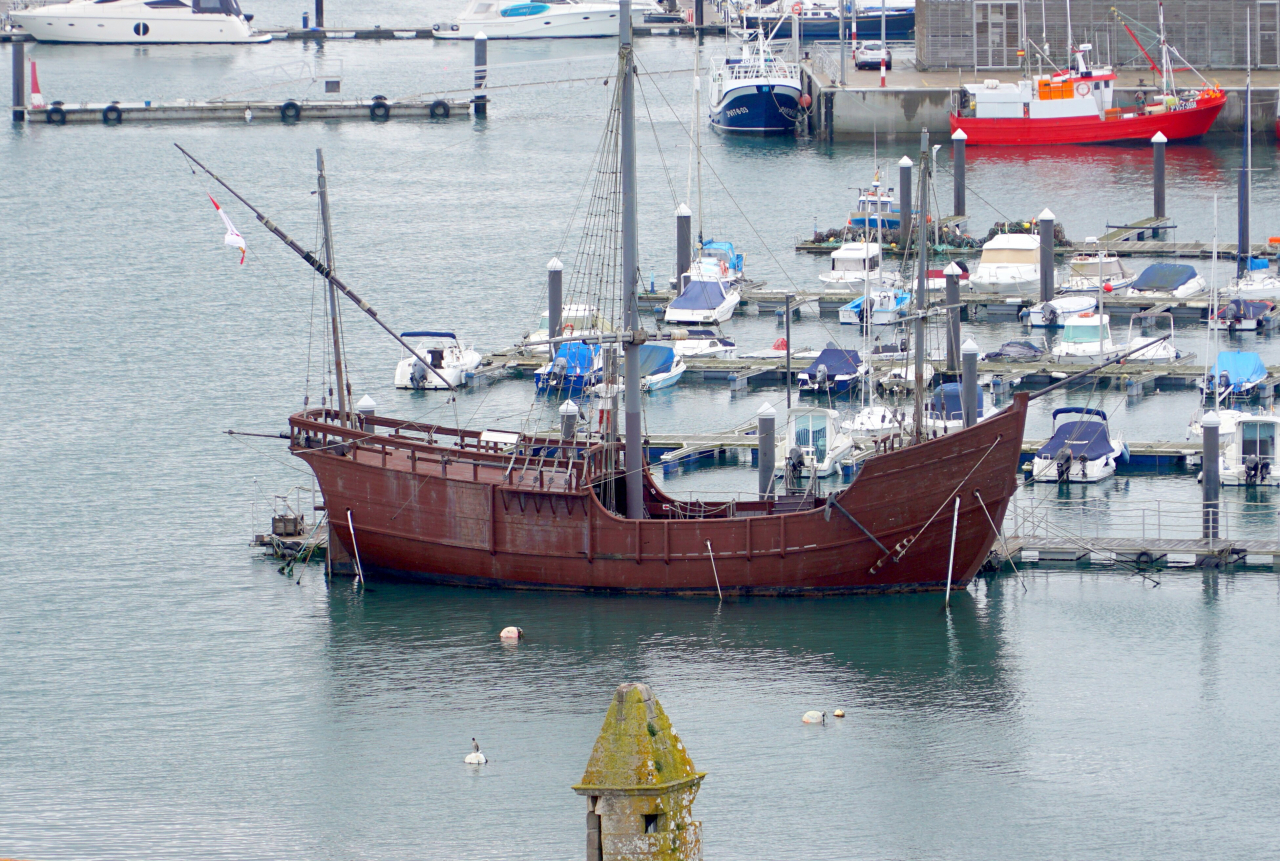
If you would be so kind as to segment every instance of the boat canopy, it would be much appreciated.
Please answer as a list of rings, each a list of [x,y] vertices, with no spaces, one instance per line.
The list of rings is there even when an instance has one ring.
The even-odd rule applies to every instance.
[[[408,331],[400,333],[400,337],[404,338],[417,337],[432,337],[447,338],[457,340],[456,336],[453,332],[420,330],[418,331]]]
[[[999,350],[987,353],[982,358],[986,361],[1004,359],[1008,360],[1019,359],[1036,359],[1042,356],[1045,352],[1044,348],[1029,340],[1014,340],[1003,343]]]
[[[961,388],[961,383],[946,383],[934,391],[932,401],[932,412],[940,416],[945,420],[952,420],[963,419]],[[977,417],[981,418],[983,414],[982,396],[980,394],[977,406]]]
[[[1098,329],[1102,318],[1094,312],[1084,312],[1068,317],[1065,323],[1062,339],[1062,343],[1097,343],[1100,337]],[[1104,326],[1101,336],[1104,340],[1111,337],[1108,320]]]
[[[556,359],[563,358],[567,361],[566,373],[573,375],[589,374],[593,369],[596,357],[601,349],[599,345],[576,342],[562,343],[556,353]]]
[[[640,368],[639,372],[642,377],[671,372],[675,356],[674,349],[670,346],[662,344],[642,344],[639,349],[639,360]]]
[[[1099,257],[1098,255],[1077,255],[1070,260],[1071,275],[1078,277],[1096,280],[1100,275],[1104,278],[1120,278],[1127,277],[1127,271],[1118,257],[1114,256]]]
[[[903,291],[894,291],[891,295],[887,292],[876,293],[872,295],[872,307],[884,310],[888,304],[888,296],[893,295],[893,308],[900,308],[909,301],[911,295]],[[859,296],[843,306],[841,310],[849,310],[860,313],[866,296]]]
[[[702,245],[702,252],[703,256],[713,257],[723,262],[732,270],[741,271],[743,264],[743,255],[735,253],[733,243],[725,242],[706,241]]]
[[[692,280],[685,287],[681,295],[672,300],[668,307],[680,310],[713,310],[719,308],[725,301],[727,297],[724,282],[703,280]]]
[[[1215,316],[1218,319],[1255,320],[1264,316],[1274,308],[1274,303],[1266,300],[1250,300],[1235,298],[1218,310]]]
[[[1025,234],[1001,234],[993,238],[984,245],[980,261],[980,265],[997,264],[1033,265],[1038,263],[1040,243],[1038,236]]]
[[[1241,351],[1219,352],[1213,371],[1213,377],[1220,380],[1224,374],[1231,386],[1259,382],[1267,376],[1267,370],[1258,353]]]
[[[858,369],[861,364],[857,351],[832,348],[825,348],[805,371],[808,375],[814,375],[820,365],[825,365],[829,377],[840,375],[857,375]]]
[[[1196,270],[1191,265],[1168,263],[1157,263],[1149,266],[1138,276],[1131,286],[1132,290],[1147,291],[1173,292],[1197,276]]]
[[[1037,456],[1055,458],[1064,447],[1069,449],[1073,458],[1086,457],[1090,460],[1098,460],[1111,455],[1114,451],[1105,422],[1107,418],[1105,412],[1096,409],[1081,407],[1065,407],[1053,411],[1053,418],[1055,422],[1060,414],[1082,414],[1100,417],[1102,421],[1077,420],[1065,422],[1057,427],[1051,439],[1037,451]]]

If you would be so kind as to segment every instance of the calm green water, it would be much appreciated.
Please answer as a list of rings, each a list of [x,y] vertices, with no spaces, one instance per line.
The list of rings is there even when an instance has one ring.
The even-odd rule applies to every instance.
[[[246,546],[273,495],[309,479],[275,441],[228,439],[224,428],[273,432],[320,387],[319,342],[310,342],[315,285],[303,266],[238,209],[228,208],[251,246],[247,265],[220,244],[222,227],[171,142],[187,145],[308,246],[315,242],[314,149],[323,146],[329,164],[340,271],[397,327],[452,326],[486,350],[511,343],[536,322],[547,258],[572,259],[574,237],[560,242],[596,143],[608,90],[589,87],[497,96],[488,122],[274,123],[5,128],[0,145],[0,269],[0,394],[11,426],[0,445],[0,855],[33,858],[580,858],[583,806],[573,793],[615,684],[651,682],[700,768],[710,773],[698,802],[708,858],[1261,858],[1275,853],[1280,592],[1274,573],[1166,572],[1159,587],[1110,569],[1040,569],[974,586],[942,614],[939,596],[729,603],[502,594],[376,584],[360,593],[309,568],[296,586]],[[707,230],[736,242],[756,277],[813,285],[825,261],[792,254],[793,235],[840,222],[853,188],[916,147],[916,140],[872,146],[711,139],[707,158],[728,186],[707,191]],[[1075,238],[1149,210],[1145,151],[1104,148],[973,159],[972,229],[1053,208]],[[243,49],[33,47],[46,97],[69,101],[207,96],[247,87],[251,70],[314,58],[316,48],[280,44]],[[540,419],[526,382],[465,392],[455,404],[390,388],[397,347],[348,317],[353,384],[387,412],[502,427]],[[642,270],[662,282],[673,259],[671,183],[682,198],[688,149],[662,95],[687,115],[687,84],[665,80],[646,90],[657,127],[640,138]],[[1211,235],[1213,193],[1222,194],[1221,235],[1232,239],[1238,140],[1170,149],[1170,206],[1184,239]],[[330,44],[352,92],[414,93],[470,62],[470,45]],[[1103,404],[1126,439],[1182,439],[1195,395],[1164,393],[1135,402],[1093,391],[1045,400],[1027,433],[1044,435],[1054,405]],[[734,398],[719,386],[685,385],[646,403],[649,429],[728,426],[783,393],[772,387]],[[1066,495],[1119,508],[1198,496],[1193,477],[1136,477]],[[329,4],[343,23],[402,25],[445,18],[451,9],[434,3],[366,11]],[[1258,144],[1254,234],[1268,235],[1279,197],[1270,147]],[[607,53],[600,44],[495,46],[493,61]],[[752,486],[750,471],[728,467],[672,477],[674,490]],[[768,346],[779,333],[775,319],[746,316],[727,327],[745,348]],[[830,317],[796,323],[796,343],[858,342]],[[1020,327],[990,323],[967,330],[987,349],[1022,333]],[[294,23],[302,3],[253,8],[265,23]],[[477,773],[461,764],[474,735],[493,761]],[[823,728],[799,723],[805,709],[848,712]],[[508,623],[529,633],[516,649],[495,642]],[[1180,346],[1203,352],[1201,331],[1179,329]],[[1280,361],[1280,347],[1251,337],[1268,361]]]

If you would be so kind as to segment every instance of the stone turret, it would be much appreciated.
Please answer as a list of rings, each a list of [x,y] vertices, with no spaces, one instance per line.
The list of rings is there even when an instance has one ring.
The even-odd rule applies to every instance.
[[[580,784],[571,788],[588,799],[587,828],[587,861],[697,861],[701,859],[701,823],[693,820],[692,804],[705,774],[698,772],[649,685],[630,683],[618,686]]]

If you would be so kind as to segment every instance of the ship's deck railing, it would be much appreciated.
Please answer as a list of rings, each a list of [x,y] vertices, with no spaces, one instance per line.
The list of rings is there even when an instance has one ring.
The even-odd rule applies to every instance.
[[[1004,535],[1050,540],[1075,539],[1086,542],[1091,538],[1192,539],[1201,537],[1205,517],[1202,502],[1157,500],[1151,502],[1130,504],[1109,498],[1066,500],[1029,494],[1029,487],[1012,497],[1003,525]],[[1223,540],[1280,540],[1280,503],[1252,501],[1230,498],[1231,488],[1225,488],[1218,504],[1218,536]],[[1037,489],[1052,487],[1042,484]]]

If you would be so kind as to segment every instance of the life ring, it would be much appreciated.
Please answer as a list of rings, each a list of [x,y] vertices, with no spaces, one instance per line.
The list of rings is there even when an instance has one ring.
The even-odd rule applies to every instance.
[[[1081,81],[1076,84],[1075,89],[1077,94],[1083,97],[1089,95],[1091,88],[1088,82]]]
[[[803,10],[803,5],[800,1],[792,4],[792,13],[798,16],[802,14]]]
[[[122,111],[117,105],[112,104],[105,107],[102,112],[102,120],[104,124],[118,124],[122,122]]]
[[[300,119],[301,113],[301,105],[292,99],[284,103],[280,108],[280,112],[282,121],[296,121]]]
[[[376,121],[384,121],[390,118],[390,107],[386,100],[375,100],[370,106],[369,111],[371,120]]]
[[[573,333],[575,330],[575,326],[571,323],[567,323],[562,328],[562,336],[566,336]]]
[[[721,260],[719,263],[720,273],[722,276],[726,276],[728,273],[728,266],[725,261]]]
[[[450,108],[447,102],[441,99],[437,99],[430,105],[430,116],[433,118],[448,118],[450,115]]]
[[[66,113],[62,107],[56,105],[49,108],[46,112],[46,123],[51,124],[65,125],[66,120]]]
[[[1140,90],[1135,95],[1134,100],[1136,105],[1140,106],[1145,106],[1147,99],[1145,92]]]

